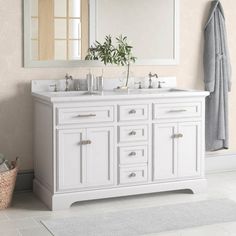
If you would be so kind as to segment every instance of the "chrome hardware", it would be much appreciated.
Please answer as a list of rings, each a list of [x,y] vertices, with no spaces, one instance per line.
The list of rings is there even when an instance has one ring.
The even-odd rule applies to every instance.
[[[171,138],[183,138],[183,134],[175,134],[171,136],[173,137]]]
[[[128,155],[131,156],[136,156],[136,152],[132,152]]]
[[[79,115],[75,117],[81,118],[94,117],[96,117],[96,114],[87,114],[83,115]]]
[[[73,77],[68,74],[66,74],[65,78],[66,82],[66,86],[65,91],[69,91],[69,80],[73,80]]]
[[[149,76],[149,84],[148,88],[151,89],[153,88],[152,81],[152,77],[154,77],[158,78],[158,76],[155,72],[155,74],[152,74],[150,71]]]
[[[129,114],[136,114],[136,110],[133,109],[129,111]]]
[[[138,89],[142,89],[142,82],[135,82],[135,84],[138,84]]]
[[[182,112],[186,112],[188,110],[182,109],[178,110],[170,110],[169,113],[175,113]]]
[[[131,137],[131,135],[135,136],[136,134],[136,132],[135,131],[131,131],[129,134]]]
[[[58,91],[57,86],[58,85],[54,84],[49,86],[52,88],[54,88],[54,92],[57,92]]]
[[[130,178],[135,177],[136,177],[136,173],[132,172],[134,173],[129,174],[129,176]]]
[[[164,84],[166,82],[162,81],[158,81],[158,88],[162,88],[161,84]]]
[[[79,144],[80,145],[87,145],[93,143],[89,140],[82,140],[84,141],[80,141]]]
[[[178,138],[178,135],[177,134],[173,134],[172,137],[173,139]]]

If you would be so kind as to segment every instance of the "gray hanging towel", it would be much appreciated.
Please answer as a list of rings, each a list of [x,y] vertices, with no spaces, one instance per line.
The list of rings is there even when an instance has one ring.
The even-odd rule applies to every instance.
[[[225,23],[225,18],[222,6],[219,1],[213,1],[211,6],[210,13],[204,32],[205,41],[204,50],[204,75],[205,89],[210,92],[210,96],[206,100],[206,151],[214,151],[222,149],[228,149],[229,145],[228,118],[228,93],[231,89],[231,68],[229,56]]]

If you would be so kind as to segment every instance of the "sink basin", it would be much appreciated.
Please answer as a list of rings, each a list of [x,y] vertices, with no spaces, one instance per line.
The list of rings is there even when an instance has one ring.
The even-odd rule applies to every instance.
[[[101,95],[101,93],[99,92],[89,93],[86,91],[58,91],[56,92],[49,92],[50,95],[57,96],[77,96],[90,95],[88,96],[97,95]]]
[[[174,88],[156,88],[152,89],[133,89],[129,90],[129,93],[134,94],[148,94],[163,93],[178,92],[186,92],[187,90],[178,89]]]

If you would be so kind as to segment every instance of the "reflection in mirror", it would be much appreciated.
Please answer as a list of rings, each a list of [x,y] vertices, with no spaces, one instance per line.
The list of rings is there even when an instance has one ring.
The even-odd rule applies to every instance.
[[[80,60],[84,58],[87,52],[88,46],[88,0],[31,0],[31,55],[33,60]]]
[[[174,46],[175,34],[174,28],[175,20],[175,0],[91,0],[91,2],[94,6],[94,12],[91,12],[91,21],[94,21],[94,27],[90,28],[91,42],[98,41],[103,41],[106,35],[116,36],[121,34],[127,36],[134,49],[134,53],[138,59],[154,60],[158,58],[165,59],[174,59],[175,55],[175,44]]]
[[[172,65],[178,63],[178,0],[24,0],[24,52],[25,66],[32,67],[45,67],[76,66],[89,66],[98,65],[97,62],[84,60],[87,54],[88,48],[97,40],[102,43],[106,35],[110,35],[115,38],[120,35],[127,36],[129,43],[134,47],[134,53],[137,57],[136,65]]]

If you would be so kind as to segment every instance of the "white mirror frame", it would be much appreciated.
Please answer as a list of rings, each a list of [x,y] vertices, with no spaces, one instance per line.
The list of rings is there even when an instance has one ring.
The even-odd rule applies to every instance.
[[[97,61],[76,60],[72,61],[54,60],[56,61],[35,61],[31,59],[31,42],[30,37],[31,33],[30,22],[30,18],[31,0],[24,0],[24,13],[23,11],[24,19],[24,67],[30,68],[45,67],[49,68],[70,67],[92,67],[103,66],[105,65]],[[174,59],[160,59],[140,60],[140,59],[135,62],[135,65],[139,66],[152,65],[160,65],[164,66],[177,65],[179,64],[179,0],[173,0],[174,2],[174,32]],[[96,27],[96,4],[98,0],[89,0],[90,16],[91,23],[92,27]],[[96,37],[94,30],[90,30],[90,42],[93,42]]]

